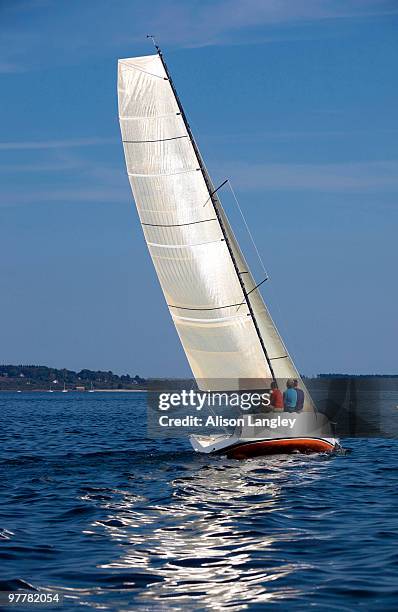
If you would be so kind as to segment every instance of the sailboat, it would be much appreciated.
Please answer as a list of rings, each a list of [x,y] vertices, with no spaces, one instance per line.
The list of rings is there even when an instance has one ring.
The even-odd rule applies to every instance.
[[[191,435],[189,440],[196,451],[204,453],[222,453],[239,458],[272,453],[298,451],[308,452],[333,451],[339,445],[332,432],[312,426],[310,436],[304,422],[309,415],[316,417],[315,406],[278,332],[232,230],[219,198],[219,191],[212,182],[196,143],[161,50],[154,41],[156,54],[118,60],[118,96],[119,118],[128,176],[146,241],[172,318],[199,389],[231,390],[231,380],[236,389],[248,388],[248,381],[265,381],[263,386],[269,388],[271,380],[278,386],[286,379],[296,379],[304,393],[303,413],[299,416],[300,426],[288,435],[266,430],[261,438],[246,426],[235,432],[209,436]]]
[[[67,393],[68,391],[68,389],[66,389],[66,384],[64,381],[63,390],[62,388],[62,393]]]
[[[89,391],[88,389],[88,391],[89,393],[93,393],[95,391],[93,385],[92,381],[91,384]]]

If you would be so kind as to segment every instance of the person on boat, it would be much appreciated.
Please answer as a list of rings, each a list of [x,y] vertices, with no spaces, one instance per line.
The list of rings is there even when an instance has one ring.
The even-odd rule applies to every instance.
[[[304,395],[304,391],[298,387],[298,380],[296,379],[292,382],[294,382],[294,387],[296,391],[297,395],[296,412],[300,412],[303,410],[304,404],[304,400],[305,396]]]
[[[271,384],[271,393],[270,397],[271,407],[275,410],[283,410],[284,406],[283,396],[281,391],[278,388],[276,381],[272,381]]]
[[[297,392],[294,387],[294,383],[293,379],[288,379],[286,382],[286,389],[283,394],[284,410],[288,412],[293,412],[296,410],[297,400]]]

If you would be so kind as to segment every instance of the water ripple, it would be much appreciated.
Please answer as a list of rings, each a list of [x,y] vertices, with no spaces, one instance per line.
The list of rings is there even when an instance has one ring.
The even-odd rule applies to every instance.
[[[297,455],[260,458],[239,462],[220,457],[202,457],[191,452],[185,440],[149,440],[145,433],[144,402],[141,397],[104,397],[50,400],[36,395],[8,399],[1,413],[3,444],[0,455],[0,547],[1,573],[0,590],[31,589],[63,591],[65,598],[64,610],[75,610],[78,605],[112,611],[155,608],[170,610],[233,610],[273,608],[302,610],[308,606],[321,610],[396,610],[397,594],[398,553],[396,549],[398,497],[398,442],[373,439],[346,441],[353,453],[341,456]],[[94,437],[90,433],[93,422],[97,425]],[[24,436],[15,436],[23,428]]]

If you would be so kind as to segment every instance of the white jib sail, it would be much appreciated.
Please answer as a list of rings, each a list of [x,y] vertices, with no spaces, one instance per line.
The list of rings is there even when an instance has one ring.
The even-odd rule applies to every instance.
[[[219,222],[196,154],[161,59],[158,55],[118,60],[118,89],[119,117],[128,175],[146,240],[166,301],[193,373],[199,383],[209,388],[209,381],[219,380],[224,379],[229,389],[231,381],[235,381],[235,388],[242,388],[248,379],[272,379],[269,362],[276,378],[300,378],[271,319],[258,290],[250,294],[250,300],[267,353],[267,361]],[[251,291],[255,284],[220,204],[218,211],[239,268],[248,272],[244,280],[247,292]]]

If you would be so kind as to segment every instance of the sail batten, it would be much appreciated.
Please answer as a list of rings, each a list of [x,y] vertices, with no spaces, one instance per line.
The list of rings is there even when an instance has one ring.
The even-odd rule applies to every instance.
[[[215,243],[215,242],[219,242],[219,240],[214,240],[216,241],[211,241],[207,242],[192,244],[166,244],[154,243],[147,241],[148,246],[156,247],[160,248],[171,249],[178,248],[176,249],[186,248],[190,248],[198,246],[202,246]]]
[[[218,219],[214,218],[213,219],[209,219],[194,221],[189,223],[177,224],[158,224],[142,223],[143,226],[156,227],[180,227],[198,224],[199,223],[204,223],[212,221],[218,221],[216,220]]]
[[[183,138],[188,138],[188,135],[183,135],[181,136],[176,136],[168,138],[151,140],[134,140],[136,141],[130,140],[123,140],[122,142],[125,144],[144,144],[151,143],[162,142],[180,139]]]
[[[166,173],[149,174],[149,173],[145,174],[141,173],[134,173],[128,172],[128,176],[135,177],[139,177],[143,178],[147,177],[151,178],[155,177],[170,176],[174,176],[179,174],[183,174],[193,172],[200,170],[199,168],[192,168],[190,169],[182,170],[174,172]]]
[[[188,321],[192,321],[202,323],[213,323],[218,324],[219,322],[223,322],[232,320],[246,317],[247,315],[233,315],[226,317],[220,317],[212,319],[195,318],[191,317],[182,316],[174,314],[171,315],[175,319],[183,320]]]
[[[180,115],[180,113],[171,112],[173,113],[169,113],[161,115],[136,116],[125,116],[119,115],[119,120],[120,122],[125,121],[135,121],[154,120],[169,117],[173,117],[177,115]],[[125,91],[125,89],[121,87],[118,87],[119,91]]]
[[[248,379],[272,379],[281,373],[299,377],[264,303],[230,226],[192,135],[184,113],[160,54],[135,58],[119,60],[118,90],[119,116],[128,175],[149,250],[172,317],[192,370],[196,379],[225,379],[238,381]],[[210,218],[207,204],[212,206],[215,216]],[[179,308],[185,310],[181,315],[172,310]]]

